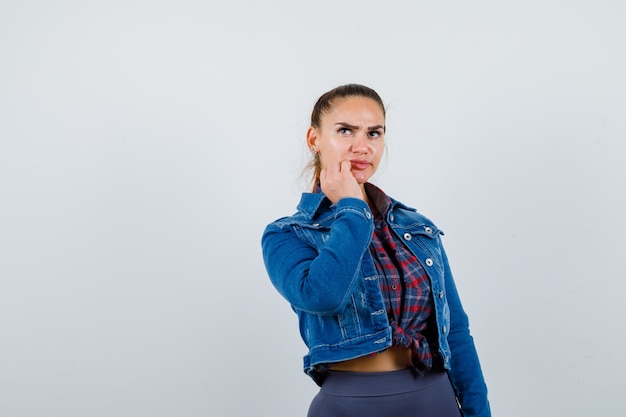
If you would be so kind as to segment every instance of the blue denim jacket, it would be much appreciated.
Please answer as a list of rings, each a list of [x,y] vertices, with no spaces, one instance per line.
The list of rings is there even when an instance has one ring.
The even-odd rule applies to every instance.
[[[355,358],[390,348],[392,341],[391,328],[388,321],[376,270],[368,249],[374,228],[372,211],[363,200],[352,198],[343,198],[334,206],[322,193],[304,193],[296,214],[278,220],[267,226],[262,238],[263,256],[268,273],[273,284],[298,315],[301,336],[310,351],[304,358],[304,371],[320,385],[324,378],[316,366]],[[431,281],[437,321],[439,352],[461,405],[464,416],[490,416],[487,390],[469,328],[468,318],[462,307],[440,238],[443,233],[429,220],[414,210],[393,199],[386,220],[391,228],[406,244],[423,265]]]

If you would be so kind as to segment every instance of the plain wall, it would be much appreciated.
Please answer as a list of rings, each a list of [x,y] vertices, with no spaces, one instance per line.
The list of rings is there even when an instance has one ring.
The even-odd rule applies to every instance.
[[[64,1],[0,0],[0,413],[3,417],[196,416],[303,416],[317,387],[301,370],[305,347],[299,337],[295,315],[269,283],[260,254],[260,236],[267,222],[292,213],[307,180],[300,175],[308,159],[304,139],[311,107],[321,93],[346,82],[364,83],[376,89],[388,105],[387,161],[374,181],[388,193],[431,217],[445,232],[445,243],[483,364],[495,416],[619,415],[626,362],[620,350],[626,341],[623,273],[618,272],[626,250],[626,155],[625,4],[617,1],[323,1]]]

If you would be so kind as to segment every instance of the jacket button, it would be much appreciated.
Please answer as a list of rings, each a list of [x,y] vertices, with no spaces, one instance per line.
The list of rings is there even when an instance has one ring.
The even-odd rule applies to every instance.
[[[431,234],[432,234],[433,231],[431,227],[426,226],[424,229],[426,233]]]
[[[371,213],[368,211],[366,211],[365,214],[366,218],[369,219],[372,217]]]
[[[444,324],[444,326],[442,326],[442,332],[445,334],[447,332],[447,328]]]
[[[392,213],[389,217],[390,221],[394,221],[394,217]]]
[[[439,291],[438,296],[441,300],[444,296],[444,291]]]
[[[405,232],[403,236],[405,240],[410,241],[412,239],[412,235],[411,234],[407,232],[406,234]]]
[[[430,267],[431,266],[433,265],[433,260],[431,258],[427,258],[425,261],[425,264]]]

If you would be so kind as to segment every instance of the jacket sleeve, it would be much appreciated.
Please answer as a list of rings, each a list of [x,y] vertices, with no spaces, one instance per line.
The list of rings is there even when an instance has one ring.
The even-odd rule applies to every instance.
[[[469,321],[467,315],[464,311],[451,272],[446,254],[442,247],[443,260],[445,266],[444,275],[448,306],[450,310],[450,327],[447,339],[450,347],[451,363],[448,373],[461,407],[464,417],[491,417],[490,407],[487,396],[487,389],[473,340],[469,330]]]
[[[370,243],[373,230],[373,219],[368,206],[364,201],[354,198],[345,198],[338,201],[335,215],[325,244],[319,251],[313,244],[297,233],[292,226],[282,223],[272,223],[266,228],[262,238],[263,257],[270,279],[281,295],[289,301],[294,308],[316,314],[335,315],[343,311],[355,286],[362,258]]]

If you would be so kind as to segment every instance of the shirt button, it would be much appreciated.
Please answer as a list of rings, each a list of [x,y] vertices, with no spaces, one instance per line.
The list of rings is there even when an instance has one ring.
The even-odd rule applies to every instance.
[[[431,258],[427,258],[425,261],[425,264],[430,267],[431,266],[433,265],[433,260]]]
[[[410,241],[412,239],[412,235],[411,234],[407,232],[406,234],[405,232],[403,236],[405,240]]]
[[[432,228],[431,228],[427,226],[426,226],[424,230],[425,230],[426,233],[431,234],[432,234],[432,230],[433,232]]]
[[[393,284],[392,287],[393,290],[397,290],[397,285],[395,284]]]

